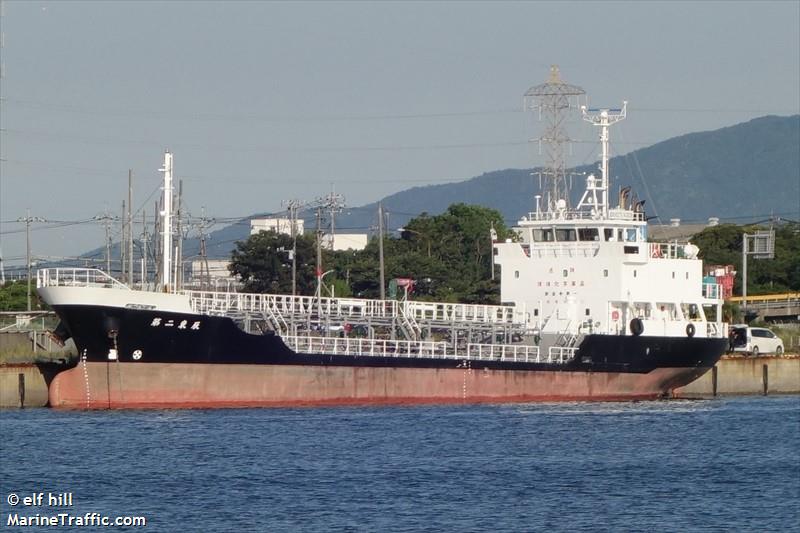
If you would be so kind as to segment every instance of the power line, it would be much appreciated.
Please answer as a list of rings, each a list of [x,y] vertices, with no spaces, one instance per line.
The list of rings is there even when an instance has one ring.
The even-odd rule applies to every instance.
[[[383,114],[297,115],[262,114],[254,113],[230,113],[166,112],[150,109],[128,107],[124,108],[102,108],[59,103],[46,102],[26,99],[8,98],[7,101],[19,107],[77,114],[108,116],[144,117],[181,120],[212,121],[300,122],[363,121],[401,120],[441,118],[453,118],[477,116],[512,114],[520,114],[520,109],[516,107],[502,107],[459,111],[426,113],[418,112]],[[631,107],[631,111],[641,112],[670,113],[738,113],[795,114],[799,112],[797,108],[742,108],[720,107],[693,108],[683,107]]]

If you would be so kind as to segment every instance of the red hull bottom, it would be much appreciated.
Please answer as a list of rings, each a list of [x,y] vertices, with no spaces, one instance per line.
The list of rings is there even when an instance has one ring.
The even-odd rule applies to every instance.
[[[58,374],[49,386],[50,407],[84,409],[246,407],[269,406],[427,404],[529,402],[545,401],[657,399],[669,394],[673,388],[688,384],[705,372],[706,368],[661,368],[646,374],[545,371],[510,371],[506,370],[299,366],[289,365],[227,365],[89,362]]]

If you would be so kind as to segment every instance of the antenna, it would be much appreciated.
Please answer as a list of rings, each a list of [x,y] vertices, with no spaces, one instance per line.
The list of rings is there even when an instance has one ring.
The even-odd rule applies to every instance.
[[[602,214],[603,218],[607,218],[608,214],[608,194],[609,180],[608,176],[609,142],[609,126],[625,119],[626,115],[627,101],[624,100],[622,109],[613,109],[609,108],[599,109],[588,109],[585,105],[581,107],[582,115],[584,120],[596,126],[600,126],[600,138],[602,147],[600,169],[602,175],[599,184],[593,176],[589,176],[591,187],[595,190],[601,192],[601,198],[595,206],[602,207]]]
[[[565,150],[571,141],[565,127],[565,121],[571,108],[576,107],[578,98],[586,93],[581,87],[568,84],[561,80],[558,65],[552,65],[550,69],[550,77],[547,82],[530,88],[524,95],[524,105],[526,110],[537,111],[540,119],[545,121],[546,125],[544,135],[537,139],[531,139],[545,146],[547,158],[547,165],[540,177],[544,176],[545,182],[547,210],[555,213],[559,200],[565,200],[566,206],[570,205],[566,176],[566,157]]]

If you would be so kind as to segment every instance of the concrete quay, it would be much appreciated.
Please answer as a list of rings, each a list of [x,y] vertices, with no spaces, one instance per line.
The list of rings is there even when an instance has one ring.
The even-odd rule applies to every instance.
[[[685,387],[674,390],[674,396],[680,398],[707,397],[721,395],[796,394],[800,393],[800,356],[794,355],[749,357],[737,355],[733,356],[724,356],[713,369]]]
[[[26,363],[8,364],[0,366],[0,408],[46,407],[48,403],[48,387],[45,375],[36,364]]]

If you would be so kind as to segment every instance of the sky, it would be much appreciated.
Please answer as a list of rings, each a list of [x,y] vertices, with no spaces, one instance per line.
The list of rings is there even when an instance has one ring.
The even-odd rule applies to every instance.
[[[31,223],[31,250],[34,260],[74,256],[104,244],[104,226],[93,218],[107,211],[120,216],[131,168],[134,178],[134,208],[151,218],[159,189],[164,150],[174,153],[176,178],[183,179],[185,207],[192,214],[224,219],[281,210],[283,200],[310,201],[335,189],[353,207],[414,186],[460,181],[497,169],[533,167],[544,163],[536,144],[527,141],[541,134],[537,115],[523,112],[522,94],[548,79],[550,64],[559,64],[563,80],[586,89],[590,105],[616,107],[629,100],[628,118],[612,130],[612,153],[620,154],[685,133],[717,129],[769,114],[790,115],[800,112],[800,1],[604,2],[221,2],[3,1],[2,104],[0,111],[0,244],[6,268],[26,264],[25,224],[17,221],[29,215],[49,221]],[[589,125],[572,124],[573,144],[569,166],[597,160],[596,134]]]

